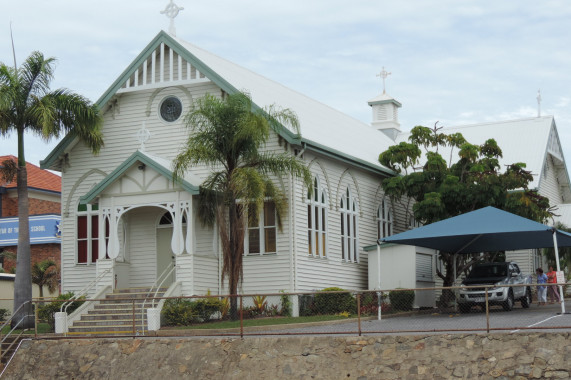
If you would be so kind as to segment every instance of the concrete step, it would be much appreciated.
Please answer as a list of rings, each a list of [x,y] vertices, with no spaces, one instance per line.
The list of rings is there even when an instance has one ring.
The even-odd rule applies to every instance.
[[[90,310],[86,313],[89,315],[94,314],[104,315],[105,314],[118,314],[133,313],[133,309],[129,304],[128,308],[127,306],[123,307],[105,308],[98,308]],[[141,313],[143,309],[140,305],[139,307],[135,307],[135,313]],[[146,305],[144,309],[148,309],[151,305]]]
[[[132,314],[133,312],[137,313],[146,312],[145,310],[149,309],[152,305],[150,304],[145,306],[141,305],[135,305],[134,309],[131,305],[120,305],[119,307],[103,308],[95,308],[84,314],[109,314],[124,313],[128,313]]]
[[[146,309],[152,306],[152,301],[144,302],[148,296],[155,296],[154,292],[149,295],[149,288],[130,288],[128,289],[117,289],[112,293],[107,295],[105,300],[102,300],[86,313],[82,315],[80,319],[75,321],[69,329],[69,334],[76,335],[91,335],[95,334],[104,335],[133,335],[133,310],[135,314],[135,330],[143,330],[143,317],[146,322]],[[167,289],[165,288],[159,290],[157,297],[161,297]]]
[[[132,317],[128,319],[121,319],[105,320],[101,320],[75,321],[72,328],[81,327],[87,327],[110,326],[132,326],[133,322]],[[141,318],[137,319],[136,317],[135,321],[135,325],[142,325]]]
[[[133,300],[133,299],[137,300],[142,299],[144,300],[145,298],[154,296],[154,294],[150,295],[147,294],[149,293],[110,293],[112,294],[107,294],[105,298],[107,300]]]
[[[116,303],[127,303],[132,304],[134,301],[136,305],[138,303],[143,303],[147,299],[147,303],[152,301],[153,297],[148,298],[144,297],[136,298],[116,297],[115,295],[107,295],[107,297],[103,300],[99,302],[103,303],[107,303],[111,304]],[[162,297],[162,293],[156,296],[158,298]],[[155,302],[161,301],[157,299],[156,298]]]
[[[1,358],[1,364],[6,364],[9,359],[11,358],[15,351],[18,346],[20,340],[26,336],[8,336],[0,346]]]
[[[68,332],[89,332],[112,331],[129,331],[131,334],[133,330],[132,325],[114,324],[113,325],[91,326],[84,326],[70,327]],[[135,324],[135,330],[142,330],[142,325]]]
[[[82,315],[80,321],[89,321],[104,320],[133,319],[133,313],[119,313],[115,314],[94,314]],[[140,319],[144,318],[141,313],[135,313],[135,320]],[[144,317],[146,318],[146,314]]]
[[[102,303],[96,304],[92,310],[103,310],[124,309],[128,309],[133,310],[133,303],[117,302],[112,302],[102,301]],[[143,302],[136,302],[134,305],[135,309],[141,309],[143,305]],[[144,307],[149,307],[153,304],[150,302],[146,302]]]
[[[142,293],[147,294],[152,290],[149,288],[127,288],[125,289],[115,289],[112,294],[121,294],[138,293]],[[167,288],[159,288],[159,293],[163,293],[167,291]],[[153,289],[153,295],[157,290],[158,289]]]

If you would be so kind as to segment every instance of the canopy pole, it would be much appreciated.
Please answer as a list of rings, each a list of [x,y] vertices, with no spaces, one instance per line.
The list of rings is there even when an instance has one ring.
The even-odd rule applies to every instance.
[[[558,249],[557,236],[557,231],[554,227],[552,232],[553,238],[554,246],[556,262],[556,266],[558,273],[560,270],[560,266]],[[564,298],[563,289],[562,285],[559,285],[559,292],[561,307],[561,314],[565,314],[565,305]]]
[[[377,261],[378,278],[377,289],[379,290],[377,294],[378,296],[378,314],[377,318],[380,322],[381,318],[382,300],[381,283],[381,251],[380,246],[381,245],[377,244]]]
[[[457,253],[454,253],[453,258],[453,271],[454,279],[453,284],[454,288],[456,286],[457,272],[457,267],[456,263],[457,259]],[[453,292],[455,298],[454,301],[454,307],[456,313],[458,310],[457,290],[458,289],[454,289]]]

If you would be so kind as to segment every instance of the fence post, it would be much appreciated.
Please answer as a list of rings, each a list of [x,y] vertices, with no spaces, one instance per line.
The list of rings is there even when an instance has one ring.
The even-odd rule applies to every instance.
[[[37,303],[34,308],[34,312],[35,322],[34,324],[35,328],[35,334],[34,338],[37,339],[38,331],[39,315],[39,311],[38,309],[39,303]]]
[[[242,339],[243,337],[243,298],[241,294],[240,297],[240,303],[239,301],[240,309],[240,335]]]
[[[485,287],[485,298],[486,316],[486,321],[487,333],[491,332],[490,331],[489,311],[488,292],[488,287]]]
[[[358,335],[361,336],[361,301],[361,295],[359,292],[357,295],[357,305],[358,323]]]
[[[382,301],[383,295],[382,297],[382,292],[377,292],[378,300],[378,320],[381,320],[382,310]]]
[[[135,299],[133,299],[132,302],[132,322],[133,336],[137,335],[136,334],[135,313]]]

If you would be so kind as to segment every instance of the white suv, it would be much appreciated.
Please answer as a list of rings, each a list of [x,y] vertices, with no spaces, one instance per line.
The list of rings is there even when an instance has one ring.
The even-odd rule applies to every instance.
[[[488,303],[491,305],[501,305],[504,309],[508,311],[512,310],[516,300],[521,301],[522,308],[528,308],[532,301],[530,287],[523,285],[531,283],[531,279],[522,274],[517,264],[513,262],[495,263],[479,263],[474,266],[469,274],[462,283],[462,285],[470,286],[481,285],[494,285],[488,288]],[[458,303],[460,311],[464,313],[469,311],[472,306],[478,305],[485,309],[485,287],[479,288],[466,288],[460,289]],[[520,286],[507,287],[503,285],[522,285]]]

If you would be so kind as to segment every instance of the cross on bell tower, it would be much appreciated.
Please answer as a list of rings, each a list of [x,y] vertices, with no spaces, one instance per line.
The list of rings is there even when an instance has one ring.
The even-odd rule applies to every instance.
[[[402,107],[399,102],[386,93],[386,78],[392,73],[385,70],[383,65],[381,72],[375,75],[383,80],[383,92],[379,95],[368,102],[372,109],[372,127],[382,132],[394,141],[400,133],[400,124],[398,120],[398,108]]]
[[[383,94],[385,94],[386,93],[385,88],[385,81],[389,74],[390,76],[391,74],[391,72],[387,72],[383,65],[382,70],[378,75],[377,73],[377,77],[381,77],[383,82]]]

